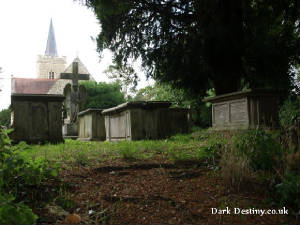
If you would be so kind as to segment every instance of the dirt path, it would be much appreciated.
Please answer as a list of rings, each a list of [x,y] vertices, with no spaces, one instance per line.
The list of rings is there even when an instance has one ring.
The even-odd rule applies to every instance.
[[[212,215],[212,208],[222,209],[228,207],[233,209],[234,207],[245,208],[267,208],[262,203],[263,197],[263,193],[255,192],[250,191],[246,193],[232,194],[227,193],[222,186],[222,181],[218,173],[196,164],[189,167],[184,167],[165,162],[161,163],[153,162],[149,162],[127,163],[122,161],[118,161],[113,163],[109,162],[104,163],[95,167],[80,167],[62,171],[60,175],[70,186],[69,191],[76,204],[74,208],[73,212],[80,215],[82,219],[82,224],[279,224],[283,222],[286,224],[295,224],[293,218],[283,215],[232,215]],[[64,219],[56,220],[56,224],[65,224]]]

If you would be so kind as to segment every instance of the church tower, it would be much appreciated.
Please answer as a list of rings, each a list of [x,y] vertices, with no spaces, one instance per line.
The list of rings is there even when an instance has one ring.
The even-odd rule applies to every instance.
[[[55,79],[59,79],[60,73],[61,73],[65,70],[66,66],[66,58],[65,56],[61,57],[58,56],[57,51],[56,42],[52,20],[51,18],[50,24],[47,43],[45,53],[44,55],[38,55],[37,64],[37,77],[40,78]]]

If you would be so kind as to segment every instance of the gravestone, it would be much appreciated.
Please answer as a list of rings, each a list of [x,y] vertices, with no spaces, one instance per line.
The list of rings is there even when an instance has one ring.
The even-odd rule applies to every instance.
[[[259,126],[276,126],[278,123],[278,99],[279,95],[278,92],[273,91],[269,90],[248,90],[244,91],[236,92],[217,96],[215,97],[206,98],[205,101],[212,103],[212,128],[221,130],[234,129],[242,129],[255,128]]]
[[[79,128],[79,130],[78,139],[84,141],[104,141],[106,137],[105,130],[104,117],[101,112],[102,112],[102,109],[88,109],[84,111],[83,111],[78,114]]]
[[[169,108],[171,104],[170,102],[154,101],[139,101],[137,102],[128,102],[113,108],[103,110],[102,113],[105,117],[106,140],[110,141],[129,140],[158,139],[166,138],[177,133],[187,133],[189,130],[189,109]]]
[[[11,98],[13,114],[12,119],[13,123],[12,126],[13,130],[12,137],[13,142],[17,142],[24,141],[31,143],[50,142],[55,143],[63,141],[61,126],[62,128],[62,103],[64,99],[64,95],[53,95],[31,94],[12,94]]]
[[[78,114],[82,109],[85,103],[86,99],[86,88],[82,85],[78,85],[78,80],[89,80],[89,74],[78,74],[78,62],[72,62],[72,73],[61,73],[60,78],[63,79],[72,79],[72,85],[68,84],[64,89],[65,103],[64,101],[65,114],[65,118],[63,126],[63,136],[67,138],[77,138],[78,134]]]

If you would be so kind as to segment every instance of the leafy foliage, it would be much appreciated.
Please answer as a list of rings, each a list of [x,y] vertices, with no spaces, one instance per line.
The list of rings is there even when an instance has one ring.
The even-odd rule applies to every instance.
[[[151,86],[147,86],[144,88],[140,89],[136,95],[133,99],[133,100],[138,101],[171,101],[175,107],[186,107],[190,105],[190,102],[187,97],[184,91],[182,90],[172,88],[170,85],[155,83],[155,85]]]
[[[30,225],[34,224],[37,218],[37,217],[28,206],[27,206],[22,203],[14,203],[15,198],[13,196],[9,195],[1,195],[1,192],[0,195],[0,223],[2,224],[19,225],[19,224],[26,225]]]
[[[28,206],[24,205],[20,200],[35,201],[35,192],[40,190],[37,189],[46,178],[57,176],[57,168],[51,169],[45,160],[26,160],[21,156],[20,152],[28,147],[25,143],[21,143],[17,146],[11,146],[11,142],[8,136],[9,131],[0,128],[0,195],[0,224],[25,224],[31,225],[36,221],[37,217]]]
[[[82,83],[85,87],[87,92],[87,99],[86,104],[83,109],[92,108],[98,108],[103,109],[113,107],[117,105],[125,102],[124,94],[121,91],[121,87],[119,83],[118,82],[110,83],[100,82],[98,83],[90,81],[82,82]]]
[[[285,128],[287,128],[295,124],[297,120],[299,117],[299,97],[293,97],[295,98],[290,97],[286,100],[285,100],[279,111],[279,121],[281,126]]]
[[[10,123],[10,117],[11,109],[7,108],[9,109],[4,109],[0,111],[0,125],[7,127],[9,127]]]
[[[102,29],[97,39],[98,49],[100,53],[107,48],[113,51],[117,63],[126,65],[129,58],[141,58],[148,75],[157,80],[170,83],[174,86],[186,89],[203,97],[208,89],[215,88],[216,94],[220,94],[235,91],[247,84],[250,88],[261,87],[283,88],[289,90],[293,73],[291,66],[299,62],[299,1],[295,0],[270,1],[250,0],[235,1],[201,0],[194,0],[190,1],[184,0],[149,0],[145,1],[133,0],[85,0],[86,4],[94,9]]]
[[[280,198],[276,200],[279,201],[282,206],[290,205],[297,213],[300,208],[299,198],[300,190],[300,176],[299,171],[295,171],[297,172],[287,172],[284,177],[283,181],[275,186],[277,193],[279,197]]]
[[[152,86],[147,86],[144,88],[140,89],[133,99],[133,100],[138,101],[151,101],[149,100],[158,101],[172,101],[172,107],[190,107],[192,110],[192,120],[195,125],[202,127],[207,127],[211,125],[211,110],[210,105],[207,105],[203,102],[201,97],[192,96],[182,89],[175,89],[170,85],[166,84],[162,84],[157,82]],[[212,93],[206,93],[211,94]]]
[[[249,130],[242,134],[236,138],[235,147],[237,152],[241,155],[245,155],[249,158],[251,167],[255,170],[271,170],[276,167],[281,165],[280,164],[282,156],[282,149],[279,142],[275,140],[272,136],[261,129],[255,130]]]
[[[114,65],[110,65],[104,72],[108,77],[109,78],[115,80],[113,81],[118,81],[121,85],[123,90],[125,90],[127,95],[128,88],[132,93],[136,92],[136,87],[139,80],[139,78],[132,66],[126,65],[127,66],[123,65],[113,64]]]

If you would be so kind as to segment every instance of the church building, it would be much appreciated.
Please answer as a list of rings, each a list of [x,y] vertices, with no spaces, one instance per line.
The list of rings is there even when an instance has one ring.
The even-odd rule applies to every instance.
[[[26,141],[30,143],[49,142],[59,142],[63,140],[63,137],[70,137],[77,136],[78,131],[77,126],[77,114],[81,109],[84,104],[86,91],[83,85],[78,85],[78,80],[94,80],[80,59],[77,56],[70,65],[66,67],[66,57],[58,55],[57,50],[53,24],[51,19],[46,48],[44,55],[39,55],[37,61],[37,78],[12,78],[11,96],[12,104],[11,124],[14,130],[12,134],[12,138],[13,142]]]
[[[66,66],[66,58],[65,56],[59,57],[57,53],[56,42],[53,25],[51,18],[50,24],[47,43],[46,49],[44,55],[40,55],[38,56],[37,65],[37,77],[40,78],[56,79],[59,78],[59,74],[63,72],[65,70]]]
[[[44,55],[38,55],[37,62],[37,78],[12,78],[12,94],[57,94],[64,95],[64,89],[67,84],[71,84],[71,79],[61,78],[61,73],[72,73],[72,63],[67,67],[66,56],[58,56],[54,29],[52,20],[51,18],[45,53]],[[95,79],[90,74],[87,69],[77,56],[72,62],[78,62],[78,73],[88,75],[89,79],[95,81]]]

